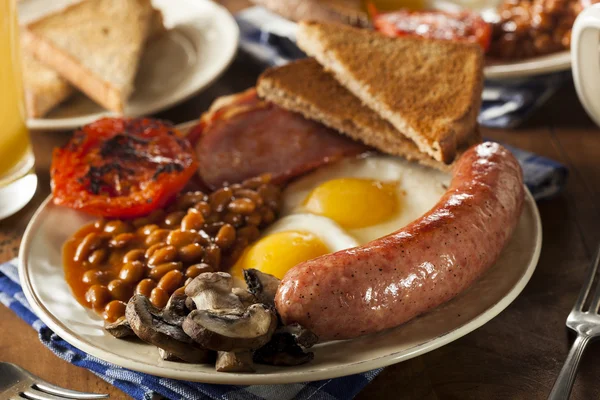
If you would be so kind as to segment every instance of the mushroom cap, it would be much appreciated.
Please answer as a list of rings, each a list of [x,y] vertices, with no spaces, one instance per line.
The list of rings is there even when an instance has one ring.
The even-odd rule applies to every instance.
[[[267,274],[255,269],[247,269],[243,271],[245,281],[248,287],[248,291],[254,295],[260,304],[261,303],[274,307],[274,301],[276,292],[280,282],[280,280],[273,275]]]
[[[291,366],[303,364],[310,361],[314,358],[314,353],[310,352],[304,352],[297,342],[295,337],[291,333],[285,332],[278,332],[273,335],[271,340],[264,346],[254,352],[253,360],[258,363],[279,366]]]
[[[287,333],[291,334],[297,343],[301,346],[305,348],[310,348],[318,342],[318,336],[313,332],[297,323],[293,323],[288,325],[282,326],[277,329],[276,333]]]
[[[177,326],[181,327],[184,319],[188,315],[191,310],[188,309],[186,305],[186,301],[188,297],[184,293],[176,291],[172,294],[162,312],[162,319],[168,324]]]
[[[112,335],[117,338],[122,338],[131,336],[135,336],[135,334],[126,318],[122,317],[116,321],[112,323],[104,323],[104,329]]]
[[[199,275],[190,282],[185,289],[185,294],[192,298],[198,310],[243,310],[244,308],[239,298],[232,293],[233,280],[230,274],[221,272],[207,272]]]
[[[211,352],[194,344],[190,337],[186,335],[180,326],[171,325],[164,321],[162,315],[162,311],[152,305],[146,297],[141,295],[134,295],[129,301],[126,308],[126,317],[133,331],[138,337],[144,341],[154,345],[176,356],[185,361],[193,363],[202,363],[209,362],[212,357]]]
[[[253,350],[261,347],[269,341],[277,325],[277,317],[273,309],[262,304],[253,304],[244,311],[218,310],[194,310],[184,319],[183,329],[193,340],[205,348],[220,351],[232,351]]]
[[[237,296],[240,300],[244,309],[254,304],[259,303],[255,296],[247,290],[242,288],[236,287],[232,288],[232,293]]]

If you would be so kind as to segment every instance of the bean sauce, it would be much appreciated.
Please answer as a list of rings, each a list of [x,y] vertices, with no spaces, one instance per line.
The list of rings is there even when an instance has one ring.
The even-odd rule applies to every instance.
[[[84,306],[93,309],[108,321],[114,321],[123,316],[125,309],[124,305],[134,293],[144,294],[156,307],[163,307],[171,294],[185,285],[186,280],[204,272],[226,270],[231,267],[250,243],[258,238],[260,231],[274,221],[280,206],[280,189],[269,182],[269,176],[261,176],[242,183],[222,188],[208,195],[201,192],[191,192],[180,195],[167,209],[155,210],[150,215],[131,220],[99,220],[81,228],[64,244],[63,257],[65,276],[76,300]]]

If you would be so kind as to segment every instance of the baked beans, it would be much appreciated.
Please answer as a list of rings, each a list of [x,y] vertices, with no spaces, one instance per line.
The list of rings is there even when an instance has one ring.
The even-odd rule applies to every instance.
[[[499,21],[493,25],[492,41],[489,53],[491,57],[503,59],[516,59],[532,57],[570,49],[571,29],[576,18],[583,8],[581,0],[504,0],[497,9]]]
[[[164,290],[162,288],[156,287],[152,290],[149,298],[151,303],[156,307],[161,308],[165,307],[167,303],[169,298],[169,294]]]
[[[109,323],[115,322],[121,318],[125,316],[126,304],[125,302],[117,300],[113,300],[105,306],[103,314],[103,318]]]
[[[166,210],[156,210],[146,216],[130,220],[99,220],[83,227],[64,244],[63,255],[66,278],[76,298],[82,305],[92,308],[109,322],[114,322],[124,315],[124,306],[133,293],[145,295],[156,307],[164,307],[171,294],[185,285],[185,281],[207,272],[226,270],[234,264],[247,246],[258,238],[261,230],[274,221],[280,206],[280,189],[269,182],[268,176],[261,176],[244,182],[219,189],[208,195],[201,192],[182,193]]]

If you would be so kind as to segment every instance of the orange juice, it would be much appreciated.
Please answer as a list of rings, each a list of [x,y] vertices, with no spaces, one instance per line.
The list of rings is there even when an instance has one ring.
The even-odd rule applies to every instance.
[[[30,143],[25,122],[25,111],[23,105],[23,92],[20,71],[20,60],[16,6],[16,0],[0,0],[0,184],[6,180],[10,181],[19,178],[19,176],[10,177],[27,157],[31,157]]]

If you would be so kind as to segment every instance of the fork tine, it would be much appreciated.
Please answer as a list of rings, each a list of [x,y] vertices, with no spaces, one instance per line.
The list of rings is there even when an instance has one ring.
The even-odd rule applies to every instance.
[[[591,302],[590,304],[589,311],[596,313],[600,304],[600,283],[599,283],[596,288]],[[596,269],[600,263],[600,248],[599,251],[595,258]]]
[[[582,288],[578,298],[573,308],[573,310],[581,311],[593,284],[600,261],[600,245],[597,251],[593,262],[589,267],[585,282],[587,283]],[[599,290],[600,286],[599,285],[595,292],[594,299],[591,304],[597,303],[600,296]],[[595,309],[598,305],[596,304]]]
[[[62,397],[56,396],[55,395],[43,392],[34,388],[30,388],[20,393],[20,397],[27,399],[36,400],[63,400],[66,398]]]
[[[46,382],[42,383],[35,383],[33,386],[43,392],[54,395],[69,399],[81,400],[85,400],[104,399],[109,397],[108,394],[102,394],[88,393],[76,391],[59,387]]]

